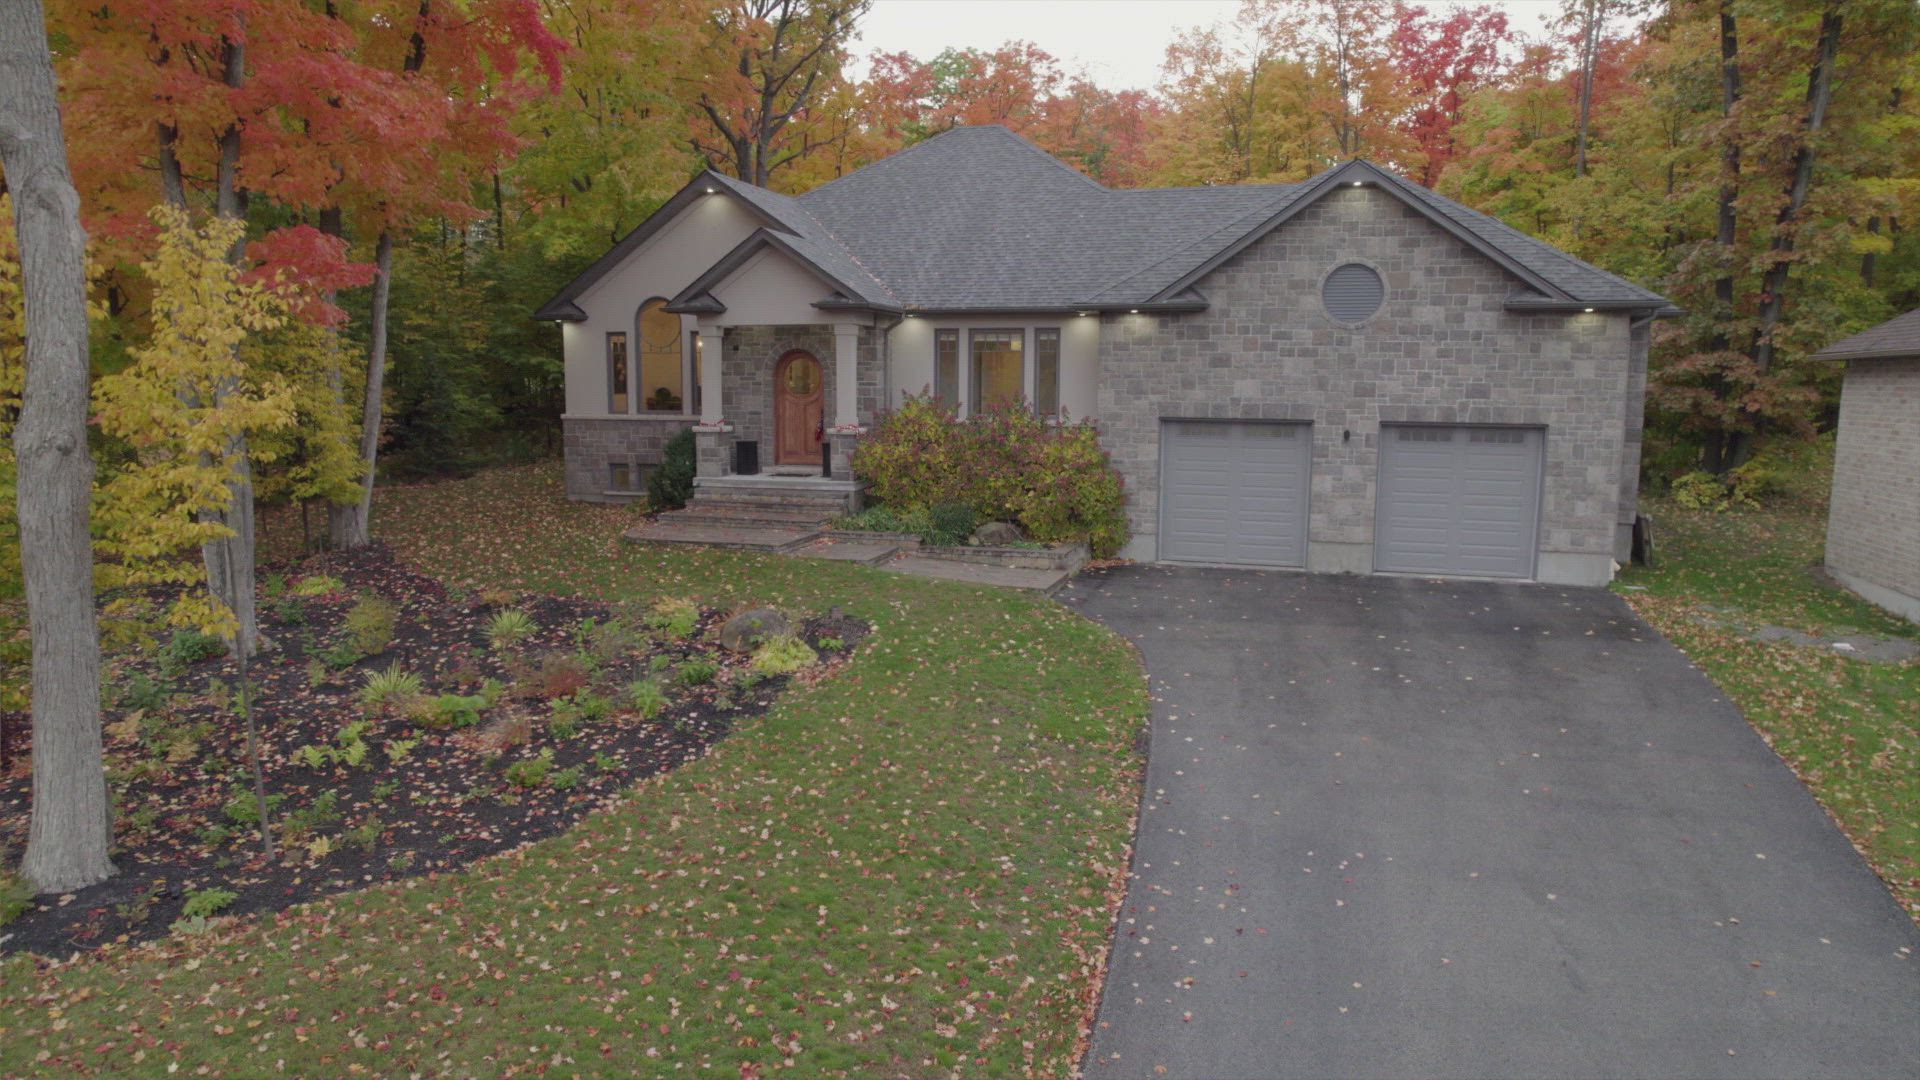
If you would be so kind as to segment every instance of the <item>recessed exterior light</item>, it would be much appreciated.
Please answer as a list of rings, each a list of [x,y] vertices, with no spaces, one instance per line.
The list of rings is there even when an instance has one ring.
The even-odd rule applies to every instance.
[[[706,193],[711,194],[716,193],[716,189],[712,187],[707,187],[705,190]]]
[[[1364,186],[1364,181],[1353,181],[1351,186],[1358,187]]]
[[[1130,309],[1130,313],[1135,314],[1139,314],[1139,309]]]
[[[1592,307],[1586,307],[1583,309],[1585,313],[1592,313],[1596,310]]]

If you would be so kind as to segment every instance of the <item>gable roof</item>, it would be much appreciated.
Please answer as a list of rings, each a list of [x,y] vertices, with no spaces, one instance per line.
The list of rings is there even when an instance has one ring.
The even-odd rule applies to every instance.
[[[1813,359],[1836,360],[1902,359],[1920,357],[1920,309],[1915,309],[1876,326],[1831,344],[1813,354]]]
[[[1192,310],[1206,306],[1194,285],[1216,266],[1340,186],[1357,181],[1385,191],[1511,272],[1527,286],[1510,305],[1540,310],[1594,307],[1668,314],[1677,311],[1663,298],[1369,163],[1356,161],[1331,168],[1305,183],[1127,190],[1106,189],[1003,126],[956,127],[798,197],[784,196],[708,171],[689,187],[722,189],[762,218],[767,226],[753,250],[775,243],[836,287],[821,306],[865,307],[885,311],[935,312],[1130,309]],[[578,318],[578,280],[541,310],[540,318]],[[651,218],[584,275],[588,285],[633,250]],[[674,299],[681,310],[711,310],[703,295],[725,272]],[[724,260],[736,267],[753,253],[738,249]],[[685,190],[654,216],[669,217]]]
[[[831,241],[824,242],[763,228],[755,231],[669,301],[665,310],[678,313],[719,313],[726,309],[709,291],[750,261],[753,256],[769,248],[783,252],[835,291],[825,299],[816,303],[820,306],[855,307],[894,312],[902,310],[885,288]]]

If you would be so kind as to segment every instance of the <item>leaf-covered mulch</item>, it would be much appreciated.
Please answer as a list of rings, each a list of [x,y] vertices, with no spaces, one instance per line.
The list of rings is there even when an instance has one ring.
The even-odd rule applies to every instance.
[[[105,704],[109,775],[116,796],[116,878],[71,895],[40,897],[36,908],[0,929],[0,949],[58,955],[167,934],[194,893],[232,893],[216,914],[266,912],[373,883],[445,871],[562,831],[634,783],[704,755],[740,718],[763,713],[789,679],[818,677],[824,666],[768,677],[711,640],[723,613],[701,608],[690,635],[646,627],[646,609],[573,598],[459,594],[397,563],[383,547],[274,576],[261,605],[261,628],[272,645],[251,664],[252,698],[277,849],[271,860],[263,854],[239,700],[239,671],[227,656],[185,662],[153,648],[112,674]],[[32,789],[26,740],[17,721],[8,733],[9,772],[0,779],[0,841],[14,854],[24,847]],[[397,609],[391,645],[358,661],[342,649],[348,613],[368,595],[387,599]],[[832,616],[798,628],[826,663],[843,656],[868,629],[864,622]],[[369,707],[361,695],[370,676],[393,668],[418,675],[424,687],[407,702]],[[488,639],[492,618],[509,607],[532,618],[533,632],[499,648]],[[649,717],[628,690],[638,680],[661,688],[665,702]],[[339,582],[320,595],[297,595],[300,581]],[[441,713],[431,706],[441,694],[463,698]]]

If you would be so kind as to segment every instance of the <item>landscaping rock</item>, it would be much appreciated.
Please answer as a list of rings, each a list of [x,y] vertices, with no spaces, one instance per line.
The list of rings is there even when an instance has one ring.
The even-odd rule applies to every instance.
[[[732,616],[720,627],[719,638],[722,647],[737,653],[750,652],[767,639],[789,634],[792,628],[787,618],[771,607],[755,607]]]
[[[1004,546],[1024,541],[1024,536],[1018,526],[1009,522],[995,521],[980,525],[972,534],[972,543],[983,546]]]

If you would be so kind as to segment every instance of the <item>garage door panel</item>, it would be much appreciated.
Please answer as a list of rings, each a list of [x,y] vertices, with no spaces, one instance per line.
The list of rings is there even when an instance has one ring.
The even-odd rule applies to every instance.
[[[1382,571],[1503,577],[1530,577],[1533,571],[1544,438],[1539,429],[1391,426],[1383,427],[1375,534],[1375,565]]]
[[[1161,558],[1165,560],[1283,566],[1303,566],[1311,443],[1308,425],[1283,423],[1166,421],[1162,428]]]

